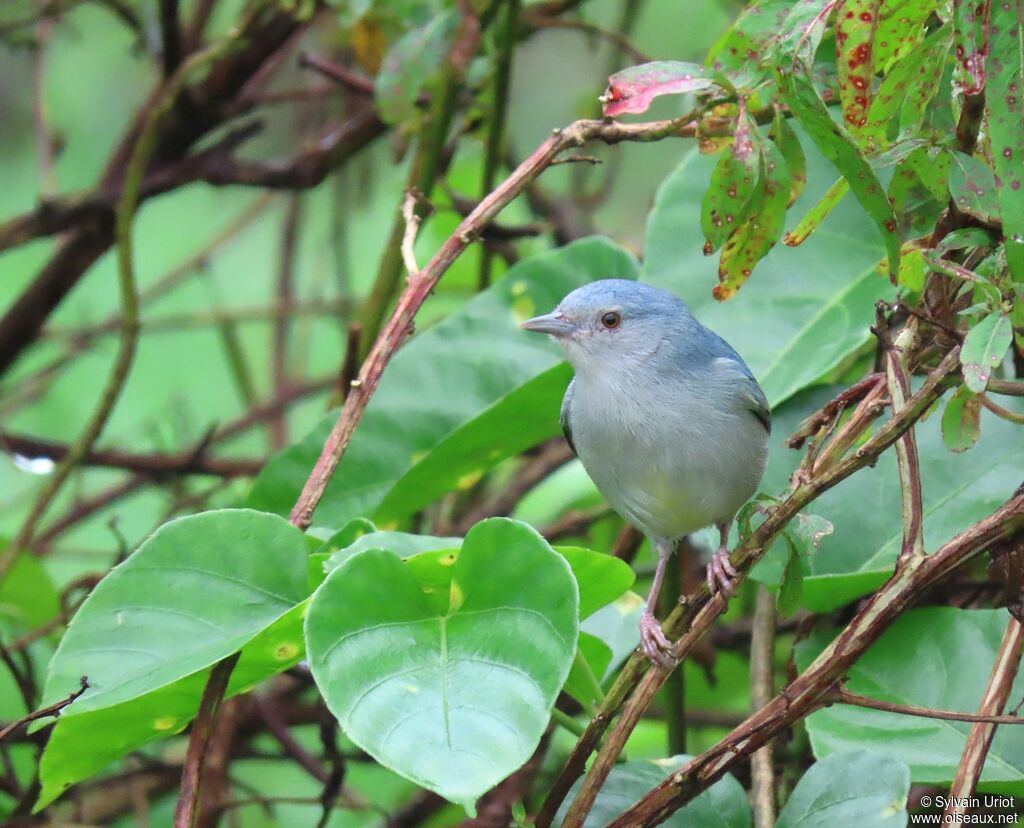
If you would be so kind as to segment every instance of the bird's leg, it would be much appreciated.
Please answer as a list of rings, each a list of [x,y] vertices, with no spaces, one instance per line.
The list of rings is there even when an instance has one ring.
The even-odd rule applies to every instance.
[[[717,524],[720,536],[720,543],[707,567],[706,580],[710,592],[713,597],[719,590],[728,598],[732,596],[736,585],[734,580],[738,575],[730,560],[727,545],[731,520]]]
[[[658,560],[651,589],[648,595],[645,608],[639,621],[641,645],[645,654],[653,663],[670,669],[675,663],[672,644],[665,635],[661,625],[654,614],[668,561],[674,550],[674,543],[665,541],[652,541],[658,555]]]

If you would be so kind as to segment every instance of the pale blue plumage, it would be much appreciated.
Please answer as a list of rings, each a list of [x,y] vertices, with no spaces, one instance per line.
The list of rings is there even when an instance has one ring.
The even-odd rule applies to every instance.
[[[722,532],[722,552],[709,574],[709,585],[729,589],[728,576],[733,573],[723,550],[728,527],[740,506],[753,495],[764,471],[770,422],[770,406],[748,367],[729,344],[698,322],[679,298],[664,290],[625,280],[603,280],[586,285],[567,295],[553,312],[522,324],[527,329],[550,334],[562,345],[576,373],[562,403],[561,423],[584,467],[614,509],[649,536],[663,558],[655,585],[659,584],[665,560],[679,538],[704,526],[717,525]],[[659,629],[645,631],[644,646],[655,659],[663,656],[667,644]]]

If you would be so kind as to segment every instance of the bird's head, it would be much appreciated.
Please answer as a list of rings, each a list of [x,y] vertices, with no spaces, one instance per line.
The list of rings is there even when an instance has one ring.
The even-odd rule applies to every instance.
[[[550,335],[565,349],[567,357],[577,371],[627,369],[645,359],[658,349],[668,336],[685,336],[693,320],[682,300],[666,290],[628,280],[611,279],[593,282],[576,289],[566,296],[552,312],[525,321],[520,325],[523,329]]]

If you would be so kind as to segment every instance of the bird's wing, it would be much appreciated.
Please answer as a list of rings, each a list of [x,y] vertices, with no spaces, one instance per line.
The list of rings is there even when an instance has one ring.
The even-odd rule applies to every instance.
[[[771,434],[771,408],[762,389],[745,363],[737,356],[724,356],[716,359],[738,382],[737,389],[743,402],[764,427],[767,433]]]
[[[570,448],[574,455],[578,455],[574,444],[570,424],[570,417],[569,412],[575,380],[574,378],[568,386],[561,405],[560,414],[560,424]]]

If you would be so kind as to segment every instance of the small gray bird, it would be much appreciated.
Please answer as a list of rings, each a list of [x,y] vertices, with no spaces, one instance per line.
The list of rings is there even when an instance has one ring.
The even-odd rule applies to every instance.
[[[639,623],[643,650],[653,662],[671,665],[671,645],[653,614],[667,563],[679,539],[700,528],[716,525],[721,542],[706,571],[710,591],[732,595],[736,573],[728,558],[728,531],[739,508],[753,495],[764,473],[770,429],[770,409],[764,394],[747,365],[728,343],[697,321],[682,300],[665,290],[630,281],[613,279],[594,282],[572,291],[552,312],[523,322],[521,328],[551,335],[563,348],[576,373],[562,401],[560,422],[571,447],[612,508],[646,534],[659,556],[653,584]]]

